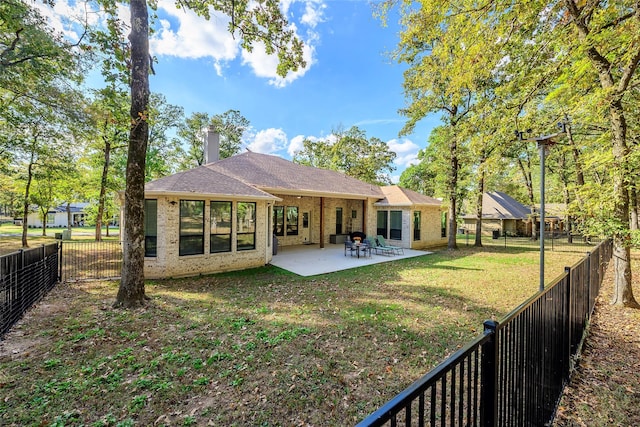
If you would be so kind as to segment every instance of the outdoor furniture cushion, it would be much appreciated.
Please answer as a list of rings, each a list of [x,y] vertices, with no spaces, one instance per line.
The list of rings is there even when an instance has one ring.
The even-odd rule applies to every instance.
[[[387,244],[383,236],[379,235],[377,237],[378,244],[382,247],[392,251],[396,254],[404,254],[403,248],[400,247]]]

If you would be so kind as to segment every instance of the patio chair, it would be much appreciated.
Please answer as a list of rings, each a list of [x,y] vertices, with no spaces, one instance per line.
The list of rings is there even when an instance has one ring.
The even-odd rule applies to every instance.
[[[379,235],[377,237],[378,244],[382,247],[386,248],[389,250],[393,251],[394,254],[400,254],[404,255],[404,253],[403,248],[397,246],[389,245],[386,242],[383,236]]]
[[[365,257],[371,258],[372,255],[373,245],[369,239],[365,237],[362,241],[362,245],[360,247],[360,251],[363,255]]]
[[[372,251],[375,251],[376,255],[382,254],[383,255],[393,255],[395,254],[393,249],[383,247],[378,241],[378,239],[372,236],[368,236],[367,240],[372,244],[370,246]]]
[[[347,251],[350,251],[350,253],[353,257],[354,252],[358,251],[357,250],[357,248],[353,242],[348,238],[347,238],[344,243],[345,250],[344,254],[346,257]]]

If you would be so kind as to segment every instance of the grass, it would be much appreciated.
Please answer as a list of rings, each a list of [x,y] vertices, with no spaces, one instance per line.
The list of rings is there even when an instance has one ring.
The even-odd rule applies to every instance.
[[[19,250],[21,247],[22,226],[13,225],[13,223],[4,223],[0,225],[0,255],[5,254]],[[45,231],[47,235],[43,236],[43,228],[29,228],[27,233],[29,246],[34,247],[55,242],[55,234],[62,232],[63,228],[52,228],[48,227]],[[95,227],[89,226],[72,227],[71,239],[74,241],[95,241]],[[102,238],[105,240],[119,240],[119,228],[109,227],[109,236],[106,236],[106,227],[102,228]]]
[[[487,248],[483,251],[462,246],[461,251],[440,253],[308,278],[303,278],[273,267],[196,278],[147,282],[148,307],[133,311],[110,309],[117,290],[117,282],[91,282],[60,285],[7,335],[0,348],[0,425],[18,426],[237,425],[279,426],[284,425],[354,425],[483,330],[482,321],[503,316],[537,290],[538,252],[524,248]],[[585,254],[581,247],[578,252],[561,252],[547,257],[547,270],[552,278]]]

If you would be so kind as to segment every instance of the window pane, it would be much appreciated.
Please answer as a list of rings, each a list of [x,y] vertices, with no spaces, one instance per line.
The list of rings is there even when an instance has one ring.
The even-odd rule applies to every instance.
[[[442,212],[441,215],[441,237],[447,237],[447,216],[448,216],[446,212]]]
[[[216,235],[212,234],[210,242],[210,253],[225,252],[231,252],[231,234],[220,234]]]
[[[277,236],[284,236],[284,206],[275,206],[273,213],[274,218],[273,221],[274,225],[274,229],[273,233]]]
[[[232,202],[211,202],[211,234],[231,234],[231,218]]]
[[[378,211],[377,214],[377,235],[380,235],[384,237],[384,238],[388,238],[387,226],[388,220],[388,211]]]
[[[243,234],[238,234],[237,249],[238,251],[255,249],[255,234],[251,234],[241,233]]]
[[[153,199],[145,199],[144,210],[144,218],[145,216],[144,224],[145,246],[145,257],[157,257],[157,200]]]
[[[342,209],[343,208],[340,207],[336,208],[336,234],[342,234]]]
[[[402,240],[402,211],[390,211],[390,234],[389,238],[396,240]]]
[[[181,236],[180,239],[179,255],[189,255],[204,254],[204,240],[203,236]]]
[[[413,231],[414,229],[413,236],[414,240],[416,241],[421,239],[421,212],[419,211],[414,211],[414,218]]]
[[[287,207],[287,235],[298,235],[298,207]]]
[[[238,202],[237,221],[237,251],[255,249],[256,211],[256,203],[252,202]]]
[[[211,230],[210,237],[210,253],[225,252],[231,252],[232,212],[232,202],[216,201],[212,201],[210,204],[210,226]]]
[[[204,253],[204,201],[196,201],[180,200],[180,232],[179,255],[191,255]]]

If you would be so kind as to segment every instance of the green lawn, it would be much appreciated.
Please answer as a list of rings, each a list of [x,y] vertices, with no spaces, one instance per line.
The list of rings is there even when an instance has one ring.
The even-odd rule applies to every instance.
[[[491,247],[481,251],[463,246],[459,252],[442,251],[428,256],[397,261],[304,279],[273,267],[196,278],[148,282],[147,292],[151,299],[147,308],[133,311],[112,310],[118,283],[94,282],[60,285],[36,308],[0,344],[0,425],[65,426],[187,425],[340,426],[355,424],[482,331],[482,322],[490,317],[499,319],[537,290],[538,254],[536,249]],[[583,248],[547,255],[547,280],[555,277],[585,254]]]
[[[0,225],[0,255],[1,255],[19,250],[22,246],[21,242],[22,226],[13,225],[13,223],[4,223]],[[55,242],[55,237],[56,233],[61,233],[65,228],[47,228],[43,236],[43,228],[29,228],[27,233],[29,247],[36,247],[41,245]],[[71,232],[71,237],[73,241],[95,241],[95,226],[85,226],[83,227],[72,227]],[[107,230],[104,226],[101,233],[103,240],[120,240],[119,228],[111,226],[109,229],[109,235],[107,236]]]

